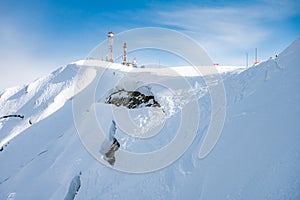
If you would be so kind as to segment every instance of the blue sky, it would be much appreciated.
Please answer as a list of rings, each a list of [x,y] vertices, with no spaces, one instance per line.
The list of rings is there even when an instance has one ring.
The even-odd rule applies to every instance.
[[[278,1],[274,0],[244,1],[227,1],[221,0],[212,2],[207,0],[163,1],[148,1],[144,0],[122,1],[66,1],[47,0],[39,1],[0,0],[0,80],[1,78],[0,89],[30,82],[39,77],[49,73],[60,66],[84,58],[97,44],[106,39],[107,31],[112,30],[117,33],[130,29],[150,26],[170,28],[177,30],[191,37],[200,43],[205,49],[214,62],[223,65],[245,65],[245,53],[249,52],[249,63],[254,60],[254,47],[258,48],[259,60],[264,60],[279,53],[293,41],[300,36],[300,2],[294,0]]]

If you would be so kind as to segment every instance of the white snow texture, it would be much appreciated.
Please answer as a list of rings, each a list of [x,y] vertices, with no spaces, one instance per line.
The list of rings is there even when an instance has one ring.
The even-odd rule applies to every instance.
[[[163,169],[148,173],[136,174],[119,172],[98,162],[85,148],[79,138],[73,121],[72,102],[76,96],[73,91],[83,91],[95,75],[93,70],[78,77],[78,71],[86,65],[101,67],[101,62],[93,61],[81,61],[70,64],[57,70],[51,74],[23,87],[8,88],[0,92],[0,116],[12,114],[22,114],[25,118],[6,118],[0,120],[0,157],[0,199],[104,199],[108,200],[173,199],[212,199],[271,199],[300,199],[300,95],[299,91],[300,81],[300,39],[298,39],[277,57],[250,68],[220,72],[224,82],[227,100],[225,124],[220,138],[213,150],[203,159],[198,159],[199,149],[209,124],[210,117],[210,97],[203,82],[203,78],[193,74],[193,69],[189,67],[177,68],[179,74],[185,77],[191,85],[191,91],[178,91],[173,95],[164,88],[152,86],[152,93],[164,109],[164,113],[156,108],[143,108],[128,110],[134,124],[138,127],[137,132],[142,133],[152,124],[158,124],[158,129],[162,129],[162,134],[152,135],[141,139],[124,133],[118,128],[115,136],[120,143],[121,149],[134,152],[144,153],[162,148],[171,141],[180,123],[180,110],[192,96],[196,94],[201,113],[198,131],[190,148],[175,162]],[[109,92],[116,89],[115,83],[130,70],[120,64],[113,64],[104,74],[97,90],[95,107],[105,110],[112,107],[102,101]],[[110,112],[97,112],[98,120],[108,137],[113,118]],[[74,90],[75,81],[80,81],[81,88]],[[149,73],[155,73],[155,69],[151,69]],[[116,164],[119,159],[116,154]],[[146,69],[141,69],[145,74]]]

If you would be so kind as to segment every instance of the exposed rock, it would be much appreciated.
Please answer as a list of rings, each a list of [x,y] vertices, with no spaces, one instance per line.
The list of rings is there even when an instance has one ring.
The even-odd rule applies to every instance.
[[[138,91],[133,91],[119,90],[115,92],[114,92],[106,99],[106,103],[111,104],[113,104],[117,106],[124,106],[130,109],[132,109],[144,107],[160,107],[160,105],[155,99],[153,95],[148,95],[148,96]]]
[[[115,139],[114,139],[113,143],[110,148],[108,152],[105,153],[106,159],[109,164],[113,166],[115,162],[115,153],[120,147],[120,146],[119,142]]]
[[[68,192],[65,197],[65,200],[74,200],[81,186],[81,181],[80,179],[81,173],[80,171],[79,175],[78,175],[74,177],[73,178],[69,186]]]

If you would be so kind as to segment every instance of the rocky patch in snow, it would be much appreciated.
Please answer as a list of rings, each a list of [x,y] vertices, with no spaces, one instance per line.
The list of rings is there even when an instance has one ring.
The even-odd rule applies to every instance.
[[[70,184],[68,192],[65,198],[65,200],[74,200],[74,199],[78,192],[81,186],[81,181],[80,179],[81,173],[80,171],[79,175],[75,176],[72,180]]]
[[[155,99],[153,95],[146,95],[138,91],[127,91],[123,89],[119,90],[110,94],[106,100],[106,102],[104,103],[113,104],[119,107],[120,106],[124,106],[130,109],[140,108],[145,107],[161,107],[160,105]]]

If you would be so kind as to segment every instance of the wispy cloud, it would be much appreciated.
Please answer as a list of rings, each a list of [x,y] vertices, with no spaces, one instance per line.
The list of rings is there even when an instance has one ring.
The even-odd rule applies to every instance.
[[[231,3],[226,5],[223,0],[219,0],[214,2],[194,0],[183,2],[178,0],[170,1],[134,1],[122,6],[116,6],[111,4],[104,6],[102,2],[90,4],[85,2],[77,3],[73,2],[66,6],[65,4],[51,1],[44,1],[40,4],[31,2],[17,3],[10,1],[1,2],[0,9],[0,89],[19,84],[29,82],[47,72],[49,73],[57,67],[82,58],[99,42],[106,38],[106,32],[112,30],[116,33],[133,28],[148,26],[157,26],[173,28],[189,35],[203,46],[214,61],[223,64],[241,65],[245,63],[245,52],[253,51],[255,47],[259,47],[259,57],[263,59],[278,53],[291,43],[300,32],[300,7],[299,0],[256,0],[249,2],[228,1]],[[251,53],[248,59],[251,60]]]
[[[299,6],[296,1],[277,1],[267,0],[265,1],[260,1],[253,4],[243,4],[218,7],[205,7],[197,6],[177,7],[175,6],[171,9],[157,12],[159,22],[164,25],[173,26],[182,29],[187,33],[194,37],[210,51],[212,55],[215,55],[216,59],[225,62],[237,62],[241,65],[241,59],[236,59],[227,55],[229,50],[234,53],[240,52],[244,52],[248,49],[253,48],[265,43],[269,40],[276,38],[275,34],[281,34],[278,32],[285,31],[279,29],[284,28],[287,19],[299,14]]]

